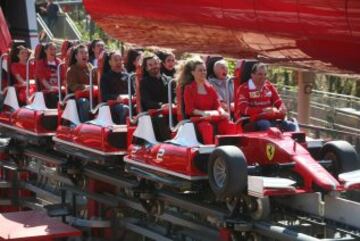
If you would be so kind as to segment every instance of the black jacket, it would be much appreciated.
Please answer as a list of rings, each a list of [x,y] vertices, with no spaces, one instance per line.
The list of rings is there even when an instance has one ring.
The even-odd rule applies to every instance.
[[[124,94],[128,94],[128,88],[127,79],[125,75],[121,73],[117,73],[110,70],[102,75],[100,83],[100,88],[102,97],[102,101],[115,100],[120,95]],[[134,89],[131,85],[131,90],[132,94],[134,93]]]
[[[168,103],[168,84],[170,80],[171,79],[163,74],[162,74],[160,78],[151,77],[147,75],[143,77],[141,81],[140,88],[142,111],[146,111],[150,109],[159,109],[163,103]],[[173,101],[175,96],[174,91],[174,87],[173,90]]]

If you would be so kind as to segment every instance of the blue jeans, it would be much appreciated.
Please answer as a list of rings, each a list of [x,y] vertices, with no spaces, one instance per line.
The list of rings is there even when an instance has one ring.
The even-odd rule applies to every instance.
[[[263,119],[262,119],[255,122],[255,127],[257,131],[263,131],[268,129],[268,128],[277,126],[283,131],[296,131],[297,128],[295,124],[292,122],[284,120],[280,121],[271,121]]]
[[[121,104],[117,104],[113,106],[112,105],[111,111],[112,119],[115,124],[126,124],[126,118],[129,114],[129,108],[127,105]]]
[[[90,104],[88,99],[86,98],[79,98],[81,99],[77,99],[76,102],[79,115],[79,119],[81,123],[88,121],[90,118]]]

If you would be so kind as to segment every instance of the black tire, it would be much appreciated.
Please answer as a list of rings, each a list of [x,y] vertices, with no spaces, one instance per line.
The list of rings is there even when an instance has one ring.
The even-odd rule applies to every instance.
[[[208,165],[208,169],[209,183],[212,190],[218,199],[222,199],[235,197],[240,195],[246,189],[247,185],[247,162],[245,157],[242,151],[238,148],[234,146],[221,146],[216,148],[210,156],[210,159]],[[222,179],[220,178],[223,182],[219,181],[219,177],[216,177],[216,173],[219,174],[218,168],[220,164],[224,166],[223,173],[224,174]]]
[[[345,141],[330,141],[323,146],[321,150],[321,160],[332,160],[333,162],[331,170],[333,175],[337,177],[340,173],[348,172],[360,169],[360,163],[358,155],[356,151],[353,146],[349,143]]]

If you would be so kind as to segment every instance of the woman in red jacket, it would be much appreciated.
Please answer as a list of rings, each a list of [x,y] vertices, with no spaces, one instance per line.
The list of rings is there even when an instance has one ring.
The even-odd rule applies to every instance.
[[[26,48],[22,45],[20,45],[17,47],[10,53],[11,57],[11,73],[13,77],[15,86],[18,94],[18,98],[21,105],[26,103],[26,65],[31,53],[29,49]],[[29,71],[29,80],[34,78],[34,64],[30,62]],[[36,85],[31,83],[29,93],[30,91],[30,95],[36,92]]]
[[[206,68],[204,62],[200,59],[195,58],[187,60],[180,70],[179,69],[178,81],[183,89],[184,102],[185,110],[185,114],[190,117],[195,116],[205,117],[210,116],[219,116],[228,117],[228,113],[222,108],[216,91],[206,80]],[[208,121],[201,121],[197,123],[197,127],[202,137],[204,144],[213,144],[215,134],[213,125],[216,125],[218,134],[233,134],[237,133],[237,126],[226,118],[220,118],[217,122],[211,123]]]
[[[56,57],[56,51],[57,49],[55,43],[50,42],[43,46],[41,50],[38,58],[36,62],[36,68],[35,77],[39,82],[40,90],[43,91],[46,96],[46,103],[48,108],[56,108],[58,99],[58,89],[57,70],[57,66],[61,63],[60,59]],[[63,72],[62,75],[63,78]]]

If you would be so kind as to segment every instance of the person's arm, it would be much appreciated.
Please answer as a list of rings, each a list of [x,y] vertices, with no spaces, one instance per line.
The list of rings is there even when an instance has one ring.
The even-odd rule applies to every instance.
[[[246,87],[246,86],[243,85],[238,88],[237,95],[238,99],[236,101],[236,106],[237,106],[235,115],[236,117],[236,119],[238,119],[243,116],[254,116],[258,115],[263,112],[263,109],[259,107],[253,107],[249,106],[249,100],[248,91]]]
[[[49,76],[47,67],[45,65],[44,61],[40,60],[42,61],[38,61],[36,65],[36,75],[35,73],[36,78],[40,83],[40,84],[43,88],[47,90],[51,90],[51,86],[48,82],[48,80]]]
[[[26,80],[24,80],[21,76],[17,67],[15,64],[12,64],[11,67],[11,71],[12,75],[16,78],[17,82],[17,84],[24,85],[26,84]]]
[[[278,93],[276,88],[271,84],[272,100],[273,105],[277,108],[280,112],[285,114],[287,111],[286,107],[284,103]]]
[[[26,83],[26,81],[22,78],[20,74],[16,74],[14,75],[16,79],[18,84],[21,85],[25,85]]]
[[[78,83],[79,77],[76,70],[75,69],[70,67],[70,68],[67,73],[67,81],[68,89],[73,93],[78,90],[82,90],[83,89],[83,85]]]
[[[158,102],[153,100],[150,94],[151,90],[151,86],[149,86],[149,84],[146,78],[142,79],[140,87],[141,103],[143,110],[145,111],[149,109],[157,109],[161,108],[161,103]]]
[[[183,98],[184,103],[183,103],[185,108],[185,112],[187,116],[198,115],[202,116],[204,115],[203,111],[197,110],[195,109],[194,104],[194,94],[193,96],[191,85],[186,85],[184,89],[184,94],[183,92],[184,100]]]
[[[229,117],[229,113],[224,109],[226,108],[223,108],[222,103],[221,104],[219,96],[215,91],[214,93],[214,97],[212,98],[216,98],[216,102],[215,106],[217,107],[216,110],[218,111],[219,115]],[[226,104],[225,105],[226,107]]]

